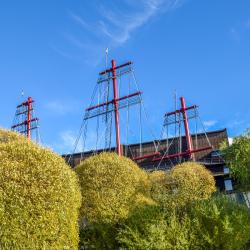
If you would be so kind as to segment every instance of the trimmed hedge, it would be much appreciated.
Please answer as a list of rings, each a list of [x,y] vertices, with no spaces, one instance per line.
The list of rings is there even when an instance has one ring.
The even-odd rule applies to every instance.
[[[82,198],[81,217],[86,219],[92,223],[115,223],[121,219],[126,218],[131,208],[139,204],[144,204],[151,201],[142,195],[149,189],[149,182],[147,174],[141,169],[131,160],[125,157],[119,156],[114,153],[103,153],[89,158],[76,167],[76,173],[78,174],[82,191]]]
[[[214,178],[212,175],[212,173],[203,166],[194,162],[186,162],[176,166],[172,168],[171,172],[171,176],[173,179],[175,184],[174,184],[177,190],[176,194],[179,195],[183,202],[187,202],[191,201],[207,199],[210,198],[212,193],[216,191],[215,182]]]
[[[0,143],[14,142],[21,141],[27,141],[27,138],[17,133],[4,129],[0,128]]]
[[[64,161],[62,158],[49,150],[40,147],[34,143],[27,140],[24,137],[12,132],[0,130],[0,236],[0,249],[78,249],[78,210],[80,206],[81,199],[79,186],[77,176]]]
[[[170,172],[157,171],[150,174],[150,178],[152,183],[152,188],[151,193],[152,197],[155,201],[160,203],[169,209],[185,206],[187,204],[196,200],[200,200],[207,199],[216,191],[214,178],[209,170],[208,170],[203,166],[194,162],[187,162],[174,166]]]

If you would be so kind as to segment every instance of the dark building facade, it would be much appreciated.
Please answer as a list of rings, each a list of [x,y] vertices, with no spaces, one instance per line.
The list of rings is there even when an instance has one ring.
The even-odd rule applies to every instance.
[[[212,148],[202,151],[193,154],[193,160],[204,165],[212,172],[215,179],[217,187],[221,190],[232,191],[232,185],[231,180],[229,177],[229,171],[219,150],[220,144],[225,141],[228,143],[228,135],[226,129],[221,129],[223,130],[211,131],[206,133],[201,133],[191,136],[194,150],[195,149],[205,148],[212,145]],[[161,153],[161,155],[169,155],[181,152],[185,152],[187,149],[186,136],[176,137],[158,141],[157,142],[151,141],[138,144],[122,145],[122,154],[130,158],[134,158],[155,153],[157,151]],[[154,158],[149,158],[137,161],[138,165],[147,171],[162,170],[168,171],[171,167],[181,162],[188,161],[187,157],[183,156],[169,159],[165,159],[160,161],[153,161]],[[72,155],[63,155],[66,161],[68,161],[73,168],[83,160],[95,154],[101,153],[106,150],[99,150],[97,151],[90,151],[82,153],[76,153]],[[115,148],[111,148],[110,151],[115,151]]]

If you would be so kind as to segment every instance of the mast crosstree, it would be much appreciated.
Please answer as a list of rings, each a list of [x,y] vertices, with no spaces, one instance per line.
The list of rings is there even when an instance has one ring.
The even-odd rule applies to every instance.
[[[31,98],[33,97],[29,97],[28,96],[27,101],[22,102],[21,104],[16,107],[16,110],[13,124],[10,129],[24,135],[30,140],[32,139],[32,131],[35,130],[37,131],[36,136],[36,142],[40,142],[40,137],[38,131],[38,127],[39,129],[38,123],[39,119],[36,117],[34,117],[34,105],[33,107],[34,100]]]
[[[193,118],[199,118],[197,105],[187,106],[184,97],[180,97],[180,108],[175,107],[175,111],[166,113],[164,117],[164,124],[163,128],[168,130],[169,125],[175,124],[179,126],[179,143],[177,137],[172,137],[162,140],[156,139],[155,135],[150,131],[153,137],[152,146],[150,149],[143,148],[142,137],[142,123],[141,113],[142,109],[148,122],[148,118],[142,100],[142,93],[139,89],[136,80],[133,69],[133,63],[130,61],[118,66],[113,58],[111,61],[111,67],[107,69],[107,61],[105,70],[99,73],[99,77],[89,106],[85,111],[81,128],[75,143],[73,152],[68,156],[68,162],[71,163],[71,159],[77,149],[79,149],[79,144],[81,137],[83,141],[80,161],[92,154],[99,153],[103,151],[116,151],[119,156],[124,155],[129,157],[140,164],[150,164],[158,167],[163,162],[173,159],[180,162],[184,159],[195,160],[195,153],[212,149],[212,147],[207,137],[208,147],[199,147],[192,142],[192,136],[189,127],[189,120]],[[129,114],[130,106],[138,105],[140,109],[138,116],[136,112],[131,113],[135,118],[139,117],[139,121],[140,131],[134,135],[139,136],[140,140],[137,148],[128,142],[129,124]],[[125,79],[125,75],[131,75],[137,89],[131,90],[130,82],[125,86],[129,91],[124,95],[124,83],[121,82],[121,78]],[[120,118],[120,111],[126,108],[127,114],[126,129],[120,133],[122,116]],[[89,120],[96,120],[96,131],[88,133],[87,129]],[[173,140],[180,147],[176,150],[173,150]],[[104,133],[105,146],[99,146]],[[127,140],[125,145],[121,143],[121,136],[123,140],[126,135]],[[93,135],[97,138],[95,143],[96,149],[92,151],[94,142]],[[115,140],[115,148],[111,148],[111,139]],[[100,128],[104,124],[100,122],[105,122],[104,129],[100,134]],[[86,141],[92,145],[90,150],[86,145]],[[182,128],[185,133],[184,138],[181,132]],[[183,137],[186,145],[182,146]],[[112,132],[115,132],[115,136],[112,136]],[[168,145],[163,145],[165,141]],[[197,137],[197,128],[196,130],[196,139]],[[114,124],[111,123],[114,119]]]
[[[170,146],[171,145],[167,146],[166,152],[162,155],[158,157],[153,158],[152,161],[154,162],[166,160],[170,160],[174,158],[178,158],[187,157],[188,160],[195,160],[194,158],[194,154],[200,152],[212,149],[212,147],[207,137],[208,146],[206,147],[198,147],[198,145],[194,148],[192,140],[192,138],[189,127],[189,120],[193,119],[197,119],[199,118],[198,111],[198,106],[196,105],[188,106],[187,108],[186,103],[186,102],[184,97],[180,97],[180,109],[176,109],[175,111],[166,113],[164,116],[165,117],[164,122],[164,127],[167,128],[167,132],[169,130],[169,126],[178,124],[179,126],[183,125],[184,126],[186,142],[186,150],[182,150],[182,145],[180,145],[179,150],[180,151],[172,154],[168,154]],[[180,139],[179,140],[179,144],[181,140],[181,134],[179,134]],[[203,129],[206,136],[206,132],[203,125]],[[169,138],[167,133],[167,144],[169,139]],[[197,136],[197,132],[196,130],[195,136]]]

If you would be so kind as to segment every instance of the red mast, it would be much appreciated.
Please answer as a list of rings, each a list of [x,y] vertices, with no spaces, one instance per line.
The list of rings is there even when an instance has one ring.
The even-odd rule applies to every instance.
[[[117,86],[116,73],[116,62],[113,58],[112,63],[112,74],[113,88],[113,92],[114,100],[113,98],[114,108],[115,118],[116,136],[116,141],[117,153],[120,157],[121,156],[121,152],[120,137],[119,117],[118,102]]]
[[[180,97],[181,108],[172,112],[169,112],[165,114],[165,119],[164,125],[167,126],[173,124],[177,122],[183,122],[184,127],[185,131],[185,135],[186,139],[187,147],[186,151],[182,152],[177,152],[173,154],[167,154],[162,156],[156,157],[152,159],[153,162],[171,159],[174,158],[183,157],[187,157],[190,159],[192,159],[194,153],[196,153],[212,149],[212,146],[210,145],[206,147],[197,148],[195,149],[193,148],[192,139],[190,133],[188,121],[190,119],[196,117],[196,114],[192,117],[188,117],[187,112],[187,111],[191,111],[197,109],[197,106],[195,105],[187,107],[185,101],[184,97]],[[178,121],[176,121],[176,115],[181,113],[183,118]]]
[[[24,102],[16,107],[15,119],[14,124],[11,128],[13,130],[22,134],[23,134],[30,140],[32,136],[31,133],[32,130],[38,128],[37,123],[39,119],[37,118],[33,118],[33,105],[32,105],[34,101],[32,98],[33,97],[28,97],[27,101]]]
[[[99,73],[100,77],[107,74],[107,78],[105,78],[99,82],[99,84],[109,79],[109,75],[111,74],[112,81],[113,85],[113,99],[97,105],[93,106],[90,107],[86,109],[85,118],[85,120],[90,119],[97,116],[102,115],[108,112],[110,112],[109,109],[113,111],[114,113],[115,119],[116,141],[116,150],[118,155],[121,156],[122,154],[122,150],[120,140],[120,135],[119,114],[119,109],[124,107],[128,104],[124,103],[120,102],[125,100],[130,99],[130,104],[137,104],[139,100],[135,98],[138,97],[142,94],[139,91],[125,96],[120,97],[118,96],[117,85],[117,69],[125,68],[126,67],[131,65],[133,63],[129,61],[129,62],[116,66],[116,62],[114,59],[111,61],[112,67],[108,69]],[[108,111],[104,111],[103,107],[107,107]],[[122,73],[119,74],[122,75]]]
[[[31,137],[31,117],[32,113],[31,115],[32,107],[32,98],[30,97],[28,97],[27,106],[28,107],[27,114],[27,119],[28,117],[27,122],[27,137],[30,141]]]
[[[193,146],[192,143],[192,139],[190,135],[189,125],[188,123],[188,119],[186,111],[186,105],[184,97],[182,97],[180,98],[181,104],[181,111],[183,116],[183,120],[185,131],[187,146],[187,154],[191,159],[192,157]]]
[[[133,73],[132,66],[132,62],[130,61],[126,63],[116,66],[116,61],[112,58],[111,64],[111,68],[105,70],[99,73],[100,77],[97,84],[108,83],[112,81],[112,86],[111,101],[109,98],[105,98],[105,101],[99,104],[92,106],[88,107],[85,111],[84,121],[100,116],[106,115],[114,112],[115,127],[116,137],[116,151],[119,156],[123,155],[120,139],[119,109],[129,108],[131,105],[141,104],[141,96],[142,92],[138,91],[131,93],[127,95],[120,97],[118,93],[118,89],[122,87],[116,82],[124,75]],[[149,154],[137,156],[132,158],[134,160],[141,160],[149,158],[158,157],[160,156],[160,152],[155,152]],[[88,123],[84,123],[85,129],[87,125]],[[84,134],[84,139],[86,136]]]

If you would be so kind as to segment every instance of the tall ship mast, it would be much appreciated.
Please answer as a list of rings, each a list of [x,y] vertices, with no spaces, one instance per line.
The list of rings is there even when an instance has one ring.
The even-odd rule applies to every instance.
[[[142,94],[138,86],[133,67],[133,63],[131,61],[118,65],[114,59],[111,62],[111,67],[104,70],[99,73],[97,82],[93,92],[90,105],[86,108],[81,127],[72,154],[66,156],[67,161],[72,165],[75,165],[73,156],[79,151],[78,162],[92,155],[105,151],[116,151],[117,154],[127,156],[142,166],[149,166],[153,169],[157,168],[165,168],[170,165],[187,160],[195,160],[195,155],[200,152],[207,152],[212,150],[212,146],[206,133],[205,128],[199,116],[197,105],[186,106],[186,102],[184,97],[180,97],[180,107],[175,110],[164,115],[163,130],[162,136],[157,139],[151,127],[147,133],[152,137],[151,141],[147,143],[144,137],[145,127],[148,122],[148,116],[143,103]],[[191,135],[189,122],[194,118],[196,131]],[[202,145],[198,144],[198,136],[200,142],[202,135],[204,138]],[[129,140],[134,134],[137,139],[133,141]],[[130,133],[135,127],[139,127],[134,133]],[[174,127],[175,133],[171,133],[171,127]],[[202,126],[198,127],[199,122]],[[131,121],[133,117],[134,121]]]
[[[39,123],[38,125],[39,119],[35,115],[34,102],[35,102],[32,97],[28,97],[27,100],[24,101],[20,104],[16,106],[16,110],[12,126],[11,125],[11,130],[19,133],[25,136],[30,140],[34,140],[35,142],[40,143],[41,141],[39,130]]]

